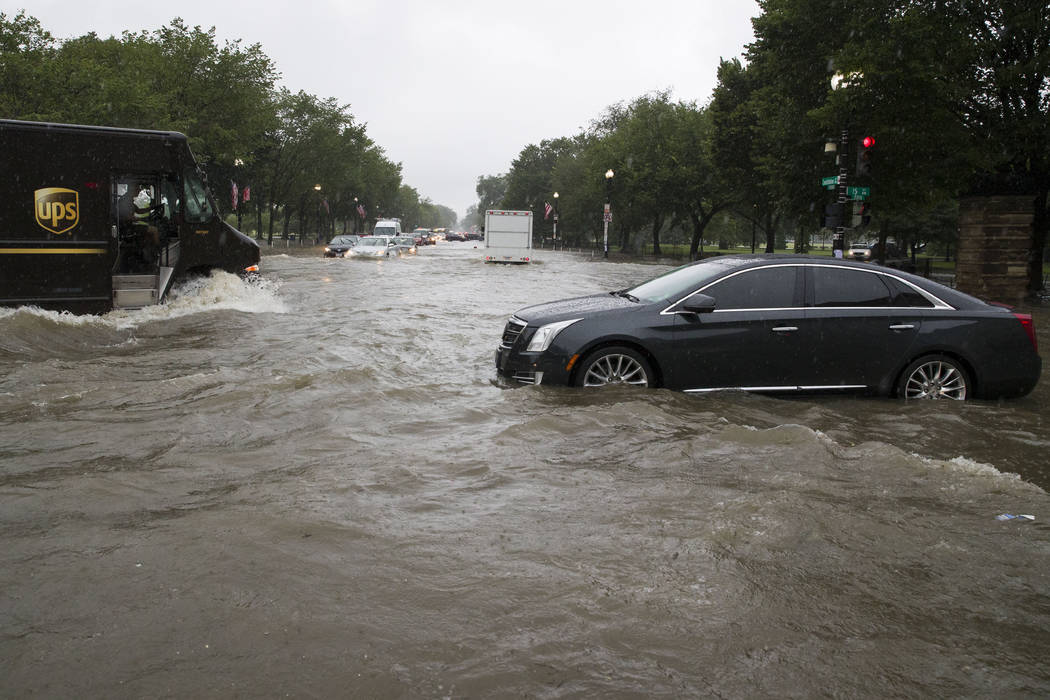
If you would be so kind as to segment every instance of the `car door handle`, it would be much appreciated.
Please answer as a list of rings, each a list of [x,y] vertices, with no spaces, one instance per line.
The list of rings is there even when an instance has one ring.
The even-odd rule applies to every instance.
[[[898,331],[907,330],[911,330],[915,328],[915,324],[897,324],[889,326],[890,330]]]
[[[779,327],[775,327],[771,329],[774,333],[786,333],[798,331],[798,327],[792,326],[781,326]]]

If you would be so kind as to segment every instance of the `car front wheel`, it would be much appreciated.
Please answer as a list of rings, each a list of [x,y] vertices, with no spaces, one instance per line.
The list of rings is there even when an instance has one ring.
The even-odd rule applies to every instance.
[[[627,384],[646,387],[653,384],[653,372],[647,360],[639,352],[627,347],[614,346],[598,349],[587,356],[582,363],[576,382],[578,386],[595,387],[611,384]]]
[[[934,355],[921,358],[913,362],[905,369],[898,386],[898,396],[908,399],[941,399],[966,400],[970,386],[969,375],[957,361],[941,355]]]

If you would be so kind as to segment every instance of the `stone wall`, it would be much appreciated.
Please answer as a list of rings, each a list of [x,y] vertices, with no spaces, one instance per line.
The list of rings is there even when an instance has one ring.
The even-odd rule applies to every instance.
[[[964,198],[960,202],[959,225],[959,240],[956,273],[956,288],[984,300],[1018,305],[1025,298],[1027,289],[1027,261],[1032,238],[1033,200],[1031,196],[989,196]]]

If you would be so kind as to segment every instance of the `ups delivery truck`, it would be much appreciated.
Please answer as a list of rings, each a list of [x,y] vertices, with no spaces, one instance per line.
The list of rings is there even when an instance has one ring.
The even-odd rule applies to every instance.
[[[257,274],[260,252],[257,243],[221,220],[183,133],[0,120],[0,306],[30,305],[76,313],[102,313],[115,308],[137,308],[161,301],[175,280],[217,269],[244,275]]]

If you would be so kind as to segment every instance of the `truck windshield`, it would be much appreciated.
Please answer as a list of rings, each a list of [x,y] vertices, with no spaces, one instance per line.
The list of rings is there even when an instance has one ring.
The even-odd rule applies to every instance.
[[[186,220],[192,223],[205,223],[214,218],[215,214],[204,183],[196,172],[191,169],[184,173],[185,206]]]

